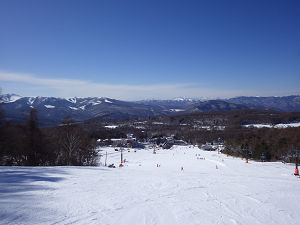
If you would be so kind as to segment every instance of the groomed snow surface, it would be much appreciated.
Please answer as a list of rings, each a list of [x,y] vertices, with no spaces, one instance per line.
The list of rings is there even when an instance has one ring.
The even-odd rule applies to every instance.
[[[216,152],[207,152],[191,146],[177,146],[169,150],[158,150],[157,154],[153,154],[153,149],[124,151],[124,158],[128,160],[123,168],[91,167],[0,167],[0,224],[74,224],[147,225],[231,224],[268,225],[274,224],[283,225],[300,224],[300,179],[292,175],[294,171],[294,165],[277,162],[267,163],[250,161],[247,165],[244,160],[227,156]],[[111,148],[104,148],[104,153],[108,151],[108,162],[119,166],[120,153]],[[105,156],[100,161],[104,163]]]

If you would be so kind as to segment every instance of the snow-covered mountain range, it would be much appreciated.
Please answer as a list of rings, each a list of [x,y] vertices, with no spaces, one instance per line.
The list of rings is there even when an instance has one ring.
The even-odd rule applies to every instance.
[[[300,96],[298,95],[290,95],[292,96],[287,96],[279,97],[275,96],[267,97],[252,97],[244,96],[227,99],[225,101],[236,104],[241,104],[249,106],[253,106],[260,107],[268,109],[272,109],[282,111],[300,111]]]
[[[202,102],[200,99],[197,99],[187,98],[178,97],[170,100],[155,100],[157,99],[145,100],[137,101],[137,103],[139,103],[149,105],[158,106],[158,105],[165,108],[166,109],[171,109],[173,108],[174,110],[179,109],[185,109],[190,106]]]
[[[177,98],[170,100],[147,100],[132,102],[113,99],[102,97],[94,97],[80,98],[76,97],[70,98],[44,97],[24,97],[14,94],[6,94],[1,96],[1,105],[4,110],[6,119],[16,121],[27,121],[29,112],[33,108],[37,109],[40,123],[44,125],[50,125],[59,124],[62,120],[68,116],[72,116],[75,121],[82,121],[92,119],[106,119],[133,118],[178,113],[204,112],[209,111],[223,111],[253,109],[267,109],[281,111],[300,111],[300,96],[272,97],[239,97],[230,99],[202,101],[197,99]]]
[[[27,120],[30,109],[35,108],[38,112],[38,117],[41,123],[45,125],[58,124],[65,118],[68,116],[72,116],[75,121],[81,121],[98,118],[127,118],[151,116],[166,113],[162,107],[158,106],[141,104],[133,102],[126,102],[108,98],[100,97],[76,98],[78,97],[70,98],[40,97],[23,97],[13,94],[11,95],[4,95],[2,99],[2,104],[5,114],[5,118],[9,120],[20,121]]]

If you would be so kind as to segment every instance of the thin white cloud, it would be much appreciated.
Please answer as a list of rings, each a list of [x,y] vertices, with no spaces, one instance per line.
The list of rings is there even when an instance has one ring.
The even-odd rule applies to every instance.
[[[108,97],[117,99],[128,100],[153,99],[170,99],[176,97],[188,97],[197,98],[201,97],[216,98],[220,97],[223,98],[245,95],[271,95],[274,93],[267,93],[262,91],[248,90],[230,90],[225,88],[219,89],[213,87],[204,87],[199,84],[193,84],[189,83],[181,84],[167,84],[145,85],[133,85],[111,84],[95,83],[95,82],[72,79],[64,79],[42,78],[29,74],[25,74],[4,72],[0,72],[0,81],[11,84],[15,84],[19,88],[12,91],[22,94],[22,89],[31,90],[30,95],[66,97],[71,97],[75,96],[80,97],[87,97],[91,96]],[[273,95],[280,95],[278,92]],[[9,92],[12,90],[7,90],[5,91]]]
[[[79,80],[61,79],[41,78],[39,78],[35,76],[27,74],[10,73],[6,72],[0,72],[0,80],[4,81],[19,82],[30,84],[40,85],[44,85],[53,87],[57,87],[67,85],[85,85],[87,82]]]

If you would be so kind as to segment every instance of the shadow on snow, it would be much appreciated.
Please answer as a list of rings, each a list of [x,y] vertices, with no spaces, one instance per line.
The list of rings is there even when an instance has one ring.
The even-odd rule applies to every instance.
[[[64,179],[60,177],[54,176],[52,175],[65,174],[67,173],[62,170],[54,168],[48,167],[27,167],[29,168],[23,167],[0,167],[0,196],[1,198],[8,194],[11,199],[13,194],[17,194],[21,192],[26,192],[38,190],[51,190],[51,188],[47,187],[47,182],[58,182]],[[36,183],[34,182],[43,182],[43,185]]]

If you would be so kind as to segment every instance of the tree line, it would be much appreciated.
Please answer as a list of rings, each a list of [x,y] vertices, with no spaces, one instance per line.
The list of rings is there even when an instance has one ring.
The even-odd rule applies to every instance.
[[[65,118],[60,126],[49,128],[41,128],[38,126],[37,111],[36,109],[31,109],[27,124],[17,124],[3,120],[4,111],[1,111],[0,126],[0,165],[7,166],[48,166],[67,165],[71,166],[92,165],[96,165],[97,154],[96,149],[96,140],[90,137],[87,132],[70,118]]]

